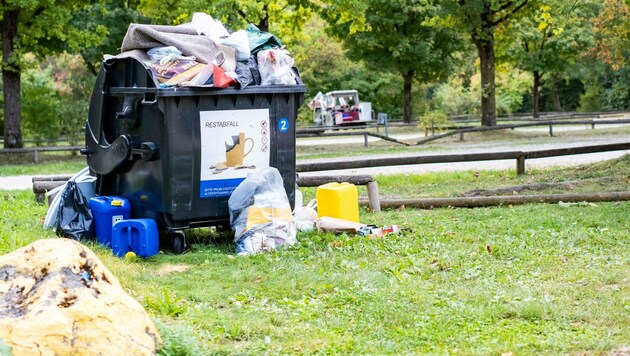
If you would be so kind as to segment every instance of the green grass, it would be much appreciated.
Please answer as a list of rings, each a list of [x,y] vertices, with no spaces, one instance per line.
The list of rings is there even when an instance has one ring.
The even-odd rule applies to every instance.
[[[392,210],[376,213],[361,209],[361,221],[378,225],[398,224],[412,231],[379,239],[342,234],[300,233],[296,247],[254,256],[235,256],[233,244],[206,229],[191,230],[192,251],[183,255],[162,253],[146,260],[121,260],[103,248],[88,243],[131,295],[143,304],[157,325],[165,341],[162,354],[181,355],[216,354],[497,354],[599,354],[630,346],[630,239],[629,226],[630,202],[569,205],[545,204],[470,209]],[[551,179],[628,180],[628,157],[614,161],[570,169],[535,171],[524,177],[516,177],[510,172],[482,172],[477,179],[469,173],[432,174],[379,180],[380,189],[388,195],[407,195],[407,190],[451,196],[473,187],[475,178],[481,187]],[[41,238],[54,238],[53,232],[40,230],[46,207],[35,203],[31,192],[0,192],[0,253],[8,252]],[[189,266],[185,271],[159,274],[160,269],[170,266]]]
[[[0,176],[29,175],[54,174],[71,174],[76,173],[87,166],[85,156],[71,156],[67,153],[61,154],[55,154],[47,153],[40,155],[40,163],[33,162],[32,154],[17,157],[13,155],[9,157],[0,157]]]

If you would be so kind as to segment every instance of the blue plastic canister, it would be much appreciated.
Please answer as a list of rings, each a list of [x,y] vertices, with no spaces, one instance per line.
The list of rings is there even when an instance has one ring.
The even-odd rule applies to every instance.
[[[93,214],[96,234],[98,242],[106,246],[111,246],[112,238],[112,228],[114,223],[121,220],[126,220],[130,219],[131,206],[128,200],[124,198],[115,196],[99,196],[90,198],[88,202]]]
[[[130,219],[128,220],[122,220],[114,223],[112,230],[112,249],[114,254],[119,257],[124,257],[127,252],[132,251],[137,255],[143,258],[151,257],[159,252],[159,236],[156,222],[152,219]]]

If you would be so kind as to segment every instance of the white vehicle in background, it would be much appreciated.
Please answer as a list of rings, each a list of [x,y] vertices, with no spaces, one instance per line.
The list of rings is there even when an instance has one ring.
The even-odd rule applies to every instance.
[[[338,126],[364,124],[374,120],[374,115],[370,102],[360,102],[359,97],[358,90],[342,90],[338,91],[334,91],[323,94],[320,91],[308,105],[313,112],[313,122],[318,126]]]

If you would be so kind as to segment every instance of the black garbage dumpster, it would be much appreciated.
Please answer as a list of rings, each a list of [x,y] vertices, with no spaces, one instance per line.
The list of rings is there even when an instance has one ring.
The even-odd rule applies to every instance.
[[[228,200],[232,191],[252,170],[268,166],[275,167],[280,171],[289,200],[293,206],[295,190],[295,126],[298,108],[303,102],[306,89],[296,72],[297,85],[251,86],[242,89],[186,88],[160,88],[159,84],[141,62],[132,58],[109,59],[101,66],[92,96],[86,130],[86,147],[83,151],[91,170],[97,177],[96,194],[122,196],[131,202],[132,218],[153,218],[169,235],[175,252],[184,248],[184,230],[192,227],[227,225],[229,221]]]

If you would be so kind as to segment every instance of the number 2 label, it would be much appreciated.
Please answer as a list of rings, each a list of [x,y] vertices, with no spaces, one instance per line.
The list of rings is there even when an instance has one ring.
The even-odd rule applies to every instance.
[[[289,121],[285,118],[281,118],[278,122],[278,130],[283,133],[288,131],[290,126],[290,125]]]

